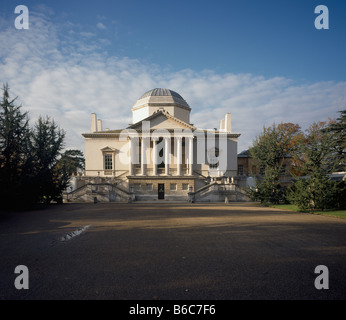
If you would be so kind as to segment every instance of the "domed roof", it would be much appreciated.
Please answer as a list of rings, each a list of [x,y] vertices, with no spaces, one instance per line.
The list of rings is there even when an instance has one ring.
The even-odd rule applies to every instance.
[[[190,107],[180,94],[172,90],[164,88],[155,88],[144,93],[137,101],[133,108],[136,109],[144,105],[155,106],[168,106],[170,105],[175,106],[179,106],[184,108],[190,110]]]
[[[152,96],[171,96],[184,100],[181,95],[176,92],[169,89],[163,88],[156,88],[151,90],[150,90],[143,94],[140,98],[141,99],[146,98]]]

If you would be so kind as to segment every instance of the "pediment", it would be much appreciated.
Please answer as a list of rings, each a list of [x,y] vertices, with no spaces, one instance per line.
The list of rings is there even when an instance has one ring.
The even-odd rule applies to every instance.
[[[151,130],[160,129],[187,129],[195,130],[196,128],[192,125],[185,122],[173,116],[166,112],[162,111],[159,111],[143,120],[128,127],[130,129],[134,129],[141,130],[142,128],[142,122],[147,121],[150,123],[150,128]]]
[[[100,150],[103,152],[115,152],[116,150],[117,149],[107,146],[103,148]]]

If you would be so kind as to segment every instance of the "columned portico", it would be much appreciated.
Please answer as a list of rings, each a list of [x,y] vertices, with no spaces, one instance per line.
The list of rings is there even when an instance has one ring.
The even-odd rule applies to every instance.
[[[174,137],[168,136],[163,137],[164,145],[163,159],[164,167],[164,172],[158,170],[159,160],[159,147],[162,146],[159,137],[151,136],[152,137],[145,136],[143,137],[129,137],[129,162],[128,169],[130,177],[139,175],[144,176],[156,176],[164,174],[166,176],[180,176],[193,175],[193,163],[194,159],[193,150],[194,149],[193,144],[194,138],[192,136],[185,137],[181,136]],[[183,161],[183,138],[185,141],[185,156]],[[186,171],[182,169],[183,163],[187,164]],[[140,163],[140,168],[135,169],[134,164],[137,164]],[[137,138],[140,143],[139,145],[136,140]],[[174,157],[174,162],[170,160]],[[148,172],[148,167],[152,168]],[[174,148],[174,154],[173,151],[173,146]]]

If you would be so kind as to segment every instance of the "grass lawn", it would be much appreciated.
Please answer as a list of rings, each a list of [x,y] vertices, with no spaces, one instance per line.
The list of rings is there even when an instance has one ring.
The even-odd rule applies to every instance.
[[[305,211],[308,212],[316,214],[323,215],[324,215],[342,218],[346,219],[346,210],[337,210],[327,209],[329,210],[319,211]],[[295,205],[288,204],[284,204],[282,205],[270,205],[270,207],[286,210],[294,211],[298,212],[302,211]]]

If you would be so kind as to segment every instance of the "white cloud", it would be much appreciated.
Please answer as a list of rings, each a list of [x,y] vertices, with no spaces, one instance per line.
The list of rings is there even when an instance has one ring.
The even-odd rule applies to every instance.
[[[103,30],[107,29],[107,28],[102,22],[98,22],[96,26],[97,26],[98,29]]]
[[[314,121],[326,120],[330,117],[335,118],[339,110],[345,109],[346,101],[346,82],[330,82],[300,83],[284,78],[267,78],[246,74],[218,74],[212,71],[197,72],[190,70],[182,70],[175,72],[164,70],[158,66],[148,65],[134,59],[116,57],[104,51],[103,43],[108,39],[99,39],[91,33],[80,39],[78,30],[71,32],[73,24],[67,23],[60,25],[51,23],[46,16],[31,12],[29,30],[17,30],[10,24],[0,32],[0,83],[8,82],[14,96],[18,95],[25,111],[29,111],[29,115],[33,122],[41,115],[52,117],[67,133],[67,147],[84,149],[81,133],[90,131],[90,114],[95,111],[103,119],[104,127],[119,129],[126,127],[132,120],[131,108],[138,98],[146,91],[156,87],[166,87],[178,92],[183,96],[192,108],[191,122],[199,128],[218,128],[220,121],[228,111],[232,113],[232,131],[242,133],[239,142],[239,151],[249,147],[253,139],[262,131],[263,125],[269,126],[274,123],[287,122],[298,123],[305,128]]]

